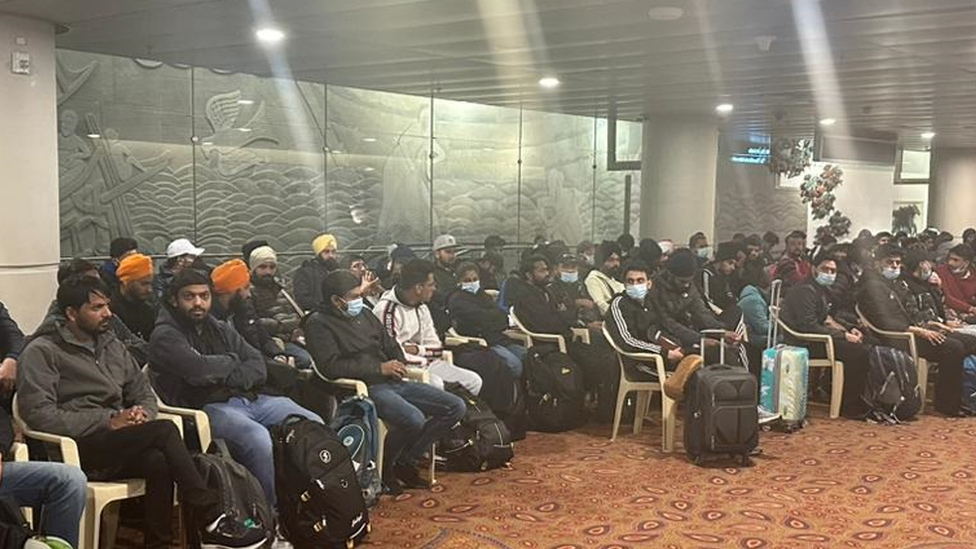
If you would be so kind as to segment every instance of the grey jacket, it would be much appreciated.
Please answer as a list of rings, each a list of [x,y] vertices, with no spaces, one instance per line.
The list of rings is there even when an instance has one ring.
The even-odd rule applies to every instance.
[[[51,318],[40,326],[20,357],[17,385],[18,406],[24,420],[31,428],[74,438],[79,438],[109,429],[109,417],[116,411],[136,405],[142,406],[151,420],[156,418],[157,406],[149,381],[123,343],[109,330],[94,341],[82,342],[67,329],[63,321]]]

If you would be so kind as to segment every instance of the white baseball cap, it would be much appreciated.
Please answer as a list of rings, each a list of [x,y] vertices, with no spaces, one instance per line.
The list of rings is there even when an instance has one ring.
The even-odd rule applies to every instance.
[[[439,251],[445,249],[451,248],[455,248],[458,246],[456,240],[453,236],[448,234],[438,236],[434,241],[433,246],[433,251]]]
[[[201,256],[206,249],[195,247],[188,239],[183,238],[172,241],[167,247],[166,252],[167,258],[173,258],[188,254],[196,256]]]

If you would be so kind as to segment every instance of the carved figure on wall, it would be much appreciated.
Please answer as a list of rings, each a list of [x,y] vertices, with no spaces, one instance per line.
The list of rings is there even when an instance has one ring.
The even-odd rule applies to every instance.
[[[56,61],[57,103],[59,106],[72,96],[72,95],[86,83],[97,66],[98,62],[94,60],[79,70],[75,70],[71,69],[58,57]]]
[[[263,101],[258,104],[253,115],[245,121],[241,120],[243,106],[241,102],[242,93],[239,89],[231,92],[214,95],[207,100],[205,107],[206,116],[213,132],[211,135],[201,138],[201,149],[205,157],[220,175],[230,178],[266,162],[266,159],[245,148],[259,142],[279,143],[273,136],[263,133],[265,124],[265,105]]]
[[[431,238],[428,219],[430,211],[431,163],[436,164],[444,161],[447,155],[435,139],[430,150],[430,108],[424,107],[419,112],[417,121],[410,124],[399,133],[394,142],[394,147],[385,163],[382,177],[383,194],[378,231],[379,241],[426,242]],[[432,223],[436,235],[439,226],[435,213]],[[414,133],[406,138],[411,129]]]
[[[566,184],[566,178],[562,171],[556,168],[552,168],[548,171],[546,183],[548,206],[541,210],[546,213],[549,223],[548,232],[554,240],[562,240],[566,242],[578,242],[583,240],[583,229],[579,207],[579,198],[575,189]]]

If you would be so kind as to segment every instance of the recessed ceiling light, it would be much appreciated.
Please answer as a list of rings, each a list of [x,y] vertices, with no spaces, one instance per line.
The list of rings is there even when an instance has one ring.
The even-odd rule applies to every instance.
[[[935,132],[930,131],[926,131],[921,134],[921,138],[925,140],[929,140],[933,139],[936,135]]]
[[[246,99],[241,99],[236,102],[240,105],[252,105],[254,104],[254,100]]]
[[[241,127],[242,128],[237,128],[237,131],[244,132],[251,132],[252,130],[251,128]]]
[[[361,140],[366,143],[373,143],[377,141],[377,138],[373,137],[363,137]]]
[[[203,141],[202,144],[204,146],[212,146],[213,144],[213,142],[211,141]]]
[[[836,123],[836,119],[832,118],[825,118],[820,120],[820,125],[825,127],[834,125]]]
[[[271,44],[279,42],[285,38],[284,32],[275,28],[263,28],[256,30],[255,34],[258,40],[262,42]]]
[[[655,21],[672,21],[680,19],[684,15],[684,10],[677,7],[664,6],[652,8],[648,11],[648,16]]]
[[[539,85],[545,88],[551,89],[556,87],[560,85],[560,80],[553,76],[547,76],[542,78],[538,81]]]
[[[369,166],[363,168],[363,171],[368,173],[371,172],[375,171],[375,169],[373,167]]]
[[[101,137],[101,135],[97,133],[90,133],[86,136],[92,139],[97,139]]]
[[[723,115],[731,113],[734,109],[734,105],[730,103],[725,103],[721,104],[715,107],[716,112]]]

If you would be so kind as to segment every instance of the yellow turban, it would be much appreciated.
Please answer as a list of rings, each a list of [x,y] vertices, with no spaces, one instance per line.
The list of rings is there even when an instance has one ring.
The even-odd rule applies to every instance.
[[[120,263],[116,270],[116,274],[120,281],[127,283],[136,280],[151,277],[153,273],[153,266],[151,258],[143,254],[135,253],[124,258]]]
[[[234,259],[223,263],[214,269],[211,275],[215,292],[221,294],[232,293],[247,286],[250,281],[250,277],[248,269],[245,263],[240,259]]]
[[[337,248],[337,240],[332,234],[322,234],[313,240],[312,245],[313,250],[316,255],[321,254],[326,248]]]

